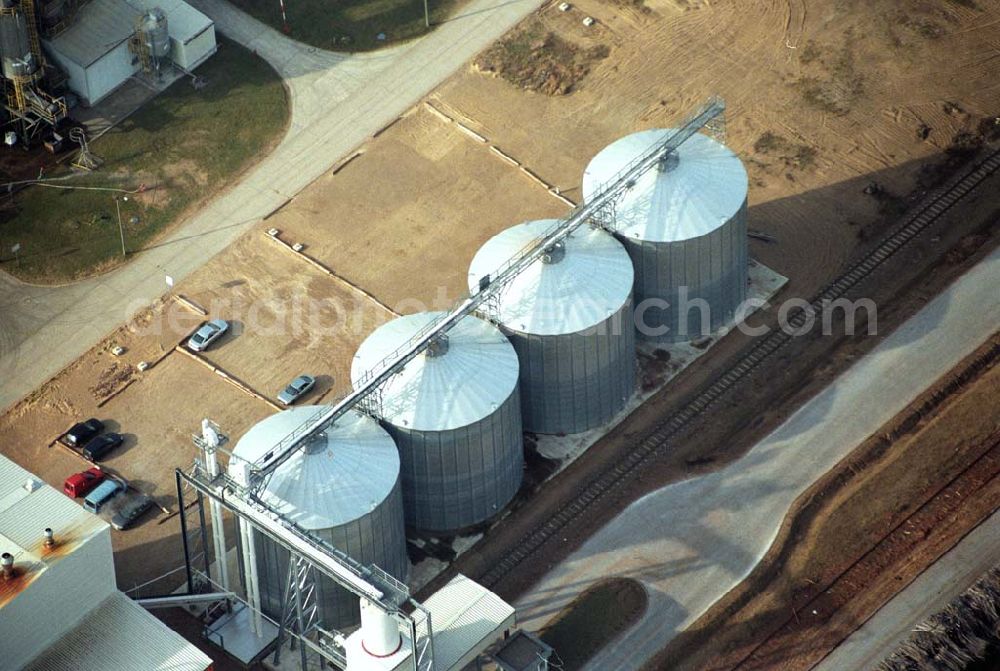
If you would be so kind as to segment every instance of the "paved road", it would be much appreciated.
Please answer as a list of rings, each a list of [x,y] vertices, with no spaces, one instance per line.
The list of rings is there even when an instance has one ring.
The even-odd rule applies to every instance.
[[[0,272],[0,409],[13,403],[91,347],[119,323],[166,291],[164,276],[168,274],[179,281],[323,173],[372,134],[397,117],[540,4],[542,0],[472,0],[459,14],[422,39],[372,54],[340,55],[304,46],[254,20],[222,0],[193,0],[193,4],[212,17],[220,31],[255,50],[272,64],[286,80],[291,93],[291,128],[278,147],[236,186],[220,196],[151,249],[141,253],[126,266],[106,275],[57,289],[27,286]]]
[[[591,660],[588,670],[637,669],[751,571],[771,545],[788,510],[799,494],[997,330],[1000,311],[1000,248],[924,308],[804,406],[741,459],[718,472],[662,488],[636,501],[548,574],[517,602],[519,622],[535,631],[589,584],[610,576],[627,576],[640,580],[649,595],[649,608],[641,621]]]
[[[813,671],[842,671],[846,669],[871,670],[900,645],[921,621],[946,607],[953,598],[963,592],[1000,561],[1000,511],[982,523],[956,546],[889,602],[818,665]]]

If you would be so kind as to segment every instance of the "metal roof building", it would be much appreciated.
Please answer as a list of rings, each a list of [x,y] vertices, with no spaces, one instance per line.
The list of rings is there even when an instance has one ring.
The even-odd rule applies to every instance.
[[[520,363],[520,385],[524,430],[549,434],[582,432],[606,422],[622,409],[634,390],[636,358],[631,294],[634,278],[632,262],[621,244],[603,230],[586,227],[573,232],[557,249],[553,249],[510,282],[496,308],[499,320],[517,352]],[[504,230],[482,245],[471,263],[468,279],[470,290],[475,291],[483,277],[491,274],[550,229],[556,220],[531,221]]]
[[[343,416],[331,427],[275,470],[262,494],[262,499],[289,520],[364,564],[374,564],[404,582],[408,578],[409,564],[406,552],[402,498],[400,484],[400,458],[392,437],[373,419],[355,411]],[[235,457],[255,462],[272,450],[278,442],[327,407],[319,406],[302,406],[277,413],[258,423],[239,439],[233,453]],[[287,580],[289,553],[255,530],[255,552],[262,609],[269,617],[280,621],[284,587]],[[319,577],[317,598],[324,626],[343,629],[360,621],[358,599],[325,577]]]
[[[511,500],[520,486],[523,473],[523,446],[516,352],[501,332],[490,323],[475,317],[465,317],[444,337],[407,365],[380,389],[379,412],[399,448],[402,468],[403,499],[407,523],[416,528],[431,531],[449,531],[471,526],[494,516]],[[351,380],[356,386],[363,376],[397,348],[438,317],[441,313],[422,313],[400,317],[379,327],[361,344],[352,363]]]
[[[661,342],[678,342],[709,334],[731,320],[740,304],[745,300],[748,280],[747,215],[748,176],[742,162],[731,150],[704,134],[694,134],[656,169],[648,172],[616,203],[612,227],[632,258],[635,269],[634,298],[640,337]],[[587,167],[583,177],[584,198],[589,198],[636,158],[674,133],[675,129],[660,129],[638,132],[620,139],[599,152]]]
[[[137,58],[129,51],[129,39],[134,34],[138,18],[152,7],[161,7],[166,13],[171,45],[171,57],[176,64],[188,70],[195,68],[216,51],[214,24],[207,16],[181,0],[165,0],[158,2],[147,0],[91,0],[81,6],[67,29],[52,38],[42,40],[46,53],[68,75],[70,88],[87,104],[95,104],[112,92],[140,69]]]
[[[4,669],[29,669],[33,671],[67,671],[79,669],[174,671],[203,671],[211,665],[210,659],[116,589],[109,525],[85,511],[72,500],[4,457],[0,457],[0,553],[8,553],[14,562],[11,577],[0,576],[0,643]],[[44,531],[47,527],[53,531],[53,543],[46,546]]]

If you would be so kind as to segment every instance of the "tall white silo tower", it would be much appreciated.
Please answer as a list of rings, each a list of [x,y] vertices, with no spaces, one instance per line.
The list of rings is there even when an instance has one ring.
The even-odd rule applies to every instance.
[[[498,329],[486,321],[471,316],[464,319],[385,384],[381,390],[381,416],[399,448],[402,467],[403,500],[407,524],[426,531],[443,532],[469,527],[491,518],[507,505],[520,487],[523,473],[523,447],[518,380],[518,359],[513,347]],[[352,380],[356,386],[363,375],[443,313],[426,312],[399,317],[379,327],[361,345],[352,364]]]
[[[622,409],[634,390],[636,359],[632,306],[633,266],[623,246],[608,233],[583,226],[513,279],[503,292],[496,310],[498,320],[517,352],[520,362],[520,384],[524,430],[548,434],[575,433],[603,425]],[[469,270],[469,291],[477,291],[481,278],[490,275],[556,224],[556,220],[537,220],[510,227],[487,241],[475,255]]]
[[[404,582],[408,578],[409,566],[406,549],[398,451],[390,436],[373,418],[352,411],[339,418],[334,424],[275,470],[261,495],[264,501],[311,534],[321,538],[363,564],[374,564]],[[255,463],[273,450],[280,441],[325,409],[320,406],[302,406],[277,413],[258,423],[240,438],[234,450],[234,458]],[[261,607],[267,616],[277,620],[281,616],[282,596],[287,578],[289,552],[253,530]],[[317,576],[317,598],[323,623],[330,628],[344,628],[360,622],[359,599],[323,576]],[[230,471],[237,467],[231,462]]]
[[[748,278],[747,225],[748,178],[742,162],[731,150],[706,135],[695,134],[658,166],[644,175],[615,205],[613,228],[632,258],[635,269],[634,301],[640,338],[662,342],[681,342],[707,335],[732,320],[740,304],[746,299]],[[583,197],[590,198],[636,158],[674,133],[675,129],[660,129],[638,132],[620,139],[596,154],[583,175]]]

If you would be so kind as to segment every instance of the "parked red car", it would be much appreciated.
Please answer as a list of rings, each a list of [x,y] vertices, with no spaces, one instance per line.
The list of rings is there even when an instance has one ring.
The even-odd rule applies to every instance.
[[[94,467],[85,471],[69,476],[64,483],[64,493],[73,498],[82,497],[88,493],[105,479],[106,475],[100,468]]]

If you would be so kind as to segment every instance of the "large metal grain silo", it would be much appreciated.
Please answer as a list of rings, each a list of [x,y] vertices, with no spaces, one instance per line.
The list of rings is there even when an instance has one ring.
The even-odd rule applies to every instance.
[[[263,500],[308,532],[328,542],[363,564],[374,564],[404,582],[408,577],[409,565],[406,550],[398,452],[390,436],[374,419],[356,412],[349,412],[274,471],[261,495]],[[233,457],[255,463],[273,450],[277,443],[322,411],[322,406],[302,406],[275,414],[255,425],[239,440]],[[254,530],[253,549],[262,609],[266,615],[276,620],[281,616],[283,591],[287,580],[289,552]],[[327,628],[341,628],[356,624],[360,618],[358,598],[321,575],[317,585],[321,618]],[[250,552],[247,539],[243,539],[244,553]]]
[[[523,451],[517,356],[512,346],[500,331],[490,323],[470,315],[383,385],[380,395],[380,414],[399,449],[402,467],[403,500],[407,524],[426,531],[441,532],[465,528],[493,517],[511,500],[522,483]],[[351,375],[355,384],[368,371],[443,313],[426,312],[400,317],[379,327],[362,343],[353,361]]]
[[[748,263],[746,228],[748,177],[741,161],[730,149],[705,135],[695,134],[653,170],[645,174],[615,205],[613,226],[617,237],[623,242],[635,265],[635,312],[641,338],[663,342],[679,342],[707,335],[732,320],[747,293]],[[583,176],[583,196],[589,199],[633,160],[675,132],[672,128],[637,132],[612,143],[593,158]]]
[[[622,409],[634,390],[636,358],[632,309],[633,265],[623,246],[605,231],[583,226],[512,280],[504,290],[496,309],[497,317],[519,356],[523,424],[526,430],[545,434],[576,433],[604,424]],[[477,291],[482,277],[490,275],[556,224],[556,220],[536,220],[508,228],[485,243],[476,254],[468,271],[470,291]]]

